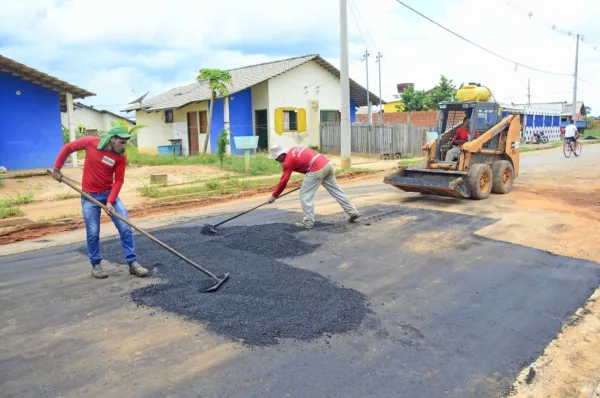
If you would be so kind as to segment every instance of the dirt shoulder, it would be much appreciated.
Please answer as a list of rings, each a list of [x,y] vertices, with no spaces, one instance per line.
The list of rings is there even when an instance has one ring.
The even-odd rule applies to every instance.
[[[128,207],[128,215],[132,221],[165,215],[189,212],[217,204],[261,196],[265,196],[273,190],[274,186],[269,185],[249,190],[223,195],[195,198],[184,200],[172,200],[168,198],[156,200],[148,200]],[[37,239],[84,228],[85,224],[81,215],[76,213],[58,220],[34,222],[25,219],[5,220],[4,225],[0,224],[0,245]],[[368,171],[339,172],[336,177],[342,185],[350,181],[355,182],[382,178],[384,172],[376,173]],[[301,179],[288,183],[287,190],[301,185]],[[107,223],[112,222],[106,215],[101,214],[101,223]],[[73,211],[79,211],[79,206],[72,207]],[[80,201],[79,197],[73,200]]]

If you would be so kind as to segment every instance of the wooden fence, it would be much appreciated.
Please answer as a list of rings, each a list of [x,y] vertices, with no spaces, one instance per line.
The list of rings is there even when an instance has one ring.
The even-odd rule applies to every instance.
[[[388,124],[378,125],[363,123],[351,123],[351,151],[353,154],[374,155],[385,158],[396,158],[412,156],[421,156],[423,152],[422,148],[425,142],[425,132],[435,130],[435,127],[429,127],[415,126],[411,124]],[[341,131],[341,126],[340,122],[322,122],[320,128],[320,150],[323,152],[335,152],[339,153],[341,149],[340,143]]]

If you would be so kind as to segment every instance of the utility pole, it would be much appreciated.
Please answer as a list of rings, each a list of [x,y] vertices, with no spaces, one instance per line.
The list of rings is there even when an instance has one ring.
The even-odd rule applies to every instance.
[[[377,56],[377,60],[379,72],[379,124],[382,125],[383,123],[383,115],[382,100],[381,71],[381,60],[382,56],[381,52],[378,52]]]
[[[370,56],[368,50],[365,50],[365,54],[363,56],[362,60],[364,60],[366,64],[366,79],[367,77],[366,83],[367,95],[368,117],[368,123],[372,125],[372,105],[370,100],[369,79],[368,57]]]
[[[530,82],[530,78],[528,78],[528,107],[532,106],[531,105],[531,99]]]
[[[573,94],[572,115],[572,119],[575,123],[577,111],[576,107],[577,91],[578,69],[578,58],[579,46],[580,36],[578,33],[577,36],[576,49],[575,66],[574,81]]]
[[[340,0],[340,72],[341,94],[341,135],[340,139],[341,153],[341,168],[351,168],[351,138],[350,115],[350,99],[349,76],[348,46],[347,7],[347,0]]]

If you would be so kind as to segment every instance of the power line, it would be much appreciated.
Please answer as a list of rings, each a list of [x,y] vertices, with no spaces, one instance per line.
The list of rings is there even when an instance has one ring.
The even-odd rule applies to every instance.
[[[361,13],[358,7],[354,1],[355,0],[351,0],[351,2],[356,10],[359,16],[359,17],[363,23],[368,34],[376,50],[379,52],[379,49],[368,28],[368,25],[364,20],[361,15]]]
[[[362,41],[366,49],[368,47],[365,41],[363,36],[362,31],[359,24],[357,19],[353,8],[352,5],[351,5],[350,9],[354,20],[360,35]]]
[[[443,29],[455,36],[467,42],[472,45],[477,47],[484,51],[504,60],[514,64],[540,73],[563,76],[573,76],[573,74],[565,73],[561,73],[544,70],[528,66],[510,59],[497,53],[490,50],[478,44],[477,44],[461,35],[447,28],[435,21],[409,6],[400,0],[394,0],[398,3],[417,14]]]
[[[575,37],[577,33],[570,30],[566,30],[553,23],[537,18],[536,19],[539,23],[549,28],[555,32],[564,34],[570,37]],[[508,0],[503,0],[508,6],[518,11],[523,12],[527,12],[527,16],[533,21],[535,14],[531,11],[527,11],[524,9],[519,7],[514,4],[514,1]],[[600,53],[600,47],[591,43],[585,42],[585,36],[581,33],[581,42],[587,45],[595,51]]]

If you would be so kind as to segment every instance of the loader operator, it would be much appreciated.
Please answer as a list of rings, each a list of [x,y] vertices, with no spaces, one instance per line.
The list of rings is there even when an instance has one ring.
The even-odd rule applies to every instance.
[[[271,153],[268,158],[273,159],[282,164],[283,173],[279,183],[269,199],[267,203],[273,203],[285,188],[293,171],[300,173],[306,174],[300,190],[300,197],[303,214],[303,221],[295,224],[306,229],[312,229],[314,225],[314,197],[320,185],[323,185],[328,192],[332,195],[350,217],[348,222],[354,222],[360,217],[360,213],[350,202],[344,193],[339,187],[335,177],[335,170],[327,158],[323,155],[308,148],[302,147],[294,147],[285,149],[278,145],[272,148]]]
[[[117,126],[111,128],[103,138],[88,136],[64,145],[56,160],[52,175],[54,179],[61,181],[63,176],[60,170],[71,153],[82,150],[86,150],[82,182],[82,190],[107,207],[107,213],[111,218],[119,233],[122,247],[124,251],[130,274],[140,277],[147,276],[149,270],[139,265],[135,250],[134,236],[131,227],[111,215],[115,213],[126,219],[128,218],[125,206],[118,197],[119,192],[123,184],[126,164],[125,146],[130,136],[124,126]],[[100,279],[107,278],[108,274],[102,267],[101,262],[99,237],[101,208],[82,196],[82,210],[86,228],[87,248],[88,256],[92,266],[91,276]]]
[[[470,132],[470,120],[467,116],[463,120],[463,125],[456,130],[456,133],[451,142],[452,145],[454,145],[456,141],[462,141],[457,144],[459,146],[454,146],[447,151],[445,161],[448,162],[453,162],[455,157],[460,153],[460,148],[464,143],[468,141]],[[476,132],[475,138],[479,138],[479,132]]]

